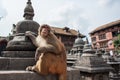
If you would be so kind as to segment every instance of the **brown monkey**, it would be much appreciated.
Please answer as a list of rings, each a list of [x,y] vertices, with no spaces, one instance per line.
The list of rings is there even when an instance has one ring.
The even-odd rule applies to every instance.
[[[38,60],[38,58],[40,54],[40,53],[44,53],[49,52],[56,54],[60,54],[62,51],[62,49],[60,47],[60,43],[61,43],[57,38],[51,31],[51,28],[47,25],[43,25],[39,28],[38,33],[37,39],[33,34],[32,36],[32,32],[28,31],[26,32],[26,36],[28,36],[32,41],[35,46],[38,47],[36,51],[35,58],[35,60]]]
[[[26,36],[28,36],[32,41],[35,46],[38,47],[35,54],[35,58],[37,61],[35,66],[30,66],[25,69],[29,70],[32,70],[37,72],[38,73],[46,75],[50,73],[55,74],[59,74],[59,80],[66,80],[66,65],[67,67],[66,62],[66,51],[64,46],[61,41],[57,39],[57,38],[51,31],[51,29],[49,25],[44,24],[44,25],[41,26],[38,30],[38,35],[36,38],[34,35],[33,36],[31,32],[26,32]]]

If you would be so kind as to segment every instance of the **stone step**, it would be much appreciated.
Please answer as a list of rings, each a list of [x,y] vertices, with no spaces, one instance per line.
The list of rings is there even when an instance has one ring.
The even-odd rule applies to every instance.
[[[37,73],[28,71],[0,71],[0,80],[45,80],[46,77],[47,77],[51,80],[57,80],[55,75],[51,75],[45,76],[39,75]]]
[[[74,65],[75,61],[67,61],[67,66],[69,66],[69,67]]]
[[[28,57],[33,58],[35,55],[35,51],[3,51],[2,53],[2,57],[18,57],[23,58],[27,57],[28,59]]]
[[[77,59],[78,58],[67,57],[67,66],[73,66],[75,62]]]
[[[4,57],[0,57],[0,70],[25,70],[27,66],[34,65],[35,63],[35,62],[34,58],[16,58]]]
[[[0,80],[46,80],[46,77],[50,80],[58,80],[58,77],[55,75],[50,75],[52,74],[45,76],[41,75],[38,74],[34,72],[21,70],[11,70],[7,71],[3,70],[3,72],[1,69],[0,74]],[[68,68],[67,69],[67,80],[80,80],[80,71],[78,69]]]
[[[25,58],[11,57],[0,57],[0,70],[25,70],[27,66],[34,65],[35,63],[35,62],[34,58]],[[72,66],[75,62],[76,61],[67,59],[67,66]]]

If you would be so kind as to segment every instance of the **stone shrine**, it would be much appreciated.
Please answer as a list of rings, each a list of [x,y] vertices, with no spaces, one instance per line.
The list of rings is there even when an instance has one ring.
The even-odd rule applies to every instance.
[[[79,69],[80,71],[80,80],[109,80],[109,71],[112,70],[112,66],[111,68],[110,65],[109,65],[101,58],[96,55],[94,50],[92,49],[91,45],[87,44],[85,44],[84,47],[83,53],[81,57],[77,60],[73,67]]]
[[[33,6],[32,8],[32,4],[30,0],[28,0],[27,4],[24,10],[24,17],[25,19],[21,21],[20,21],[15,25],[14,26],[14,34],[11,35],[13,35],[13,39],[8,42],[7,46],[5,51],[3,51],[1,56],[2,56],[0,60],[0,70],[25,70],[25,69],[28,65],[32,65],[36,63],[35,62],[34,57],[36,48],[32,43],[29,38],[25,36],[25,32],[28,31],[32,31],[34,35],[36,35],[39,27],[40,26],[37,22],[33,21],[34,11]]]
[[[2,56],[7,57],[34,57],[34,52],[35,54],[34,50],[35,52],[36,48],[31,42],[29,38],[28,40],[28,37],[25,36],[25,32],[28,31],[34,32],[32,33],[35,35],[36,35],[38,31],[38,29],[40,25],[35,21],[33,21],[34,14],[34,10],[31,4],[32,4],[30,0],[28,0],[27,4],[24,10],[24,14],[23,16],[25,19],[21,21],[20,21],[15,25],[14,26],[14,30],[13,39],[9,41],[7,47],[6,46],[6,51],[4,51]]]
[[[72,49],[71,49],[69,54],[74,55],[79,55],[79,57],[82,53],[84,44],[85,43],[80,36],[79,30],[78,32],[77,39],[75,39],[75,41],[73,45]]]
[[[80,32],[78,30],[77,38],[76,38],[72,48],[69,52],[67,56],[67,64],[68,66],[72,66],[74,64],[78,57],[80,57],[83,52],[83,49],[85,41],[83,41],[81,35],[80,37]]]

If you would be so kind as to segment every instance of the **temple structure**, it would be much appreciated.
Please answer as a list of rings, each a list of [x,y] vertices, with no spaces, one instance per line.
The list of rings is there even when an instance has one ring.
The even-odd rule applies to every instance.
[[[85,41],[83,41],[80,33],[78,31],[77,38],[76,37],[75,41],[73,45],[72,49],[71,49],[69,54],[76,55],[81,55],[83,53],[83,49]]]
[[[78,35],[79,33],[79,38],[83,38],[86,36],[77,31],[73,29],[71,29],[67,27],[61,28],[55,27],[51,27],[55,35],[63,42],[65,46],[67,51],[70,51],[72,48],[74,44],[74,42]]]
[[[39,26],[40,26],[37,22],[33,20],[34,14],[34,10],[32,6],[32,4],[30,0],[28,0],[27,4],[24,10],[24,16],[23,14],[24,20],[20,21],[15,25],[14,23],[13,27],[14,26],[13,32],[14,31],[13,35],[12,33],[13,39],[9,41],[7,47],[6,46],[6,51],[3,52],[3,56],[19,56],[17,57],[24,56],[26,54],[30,53],[32,54],[27,56],[34,56],[34,52],[36,49],[36,48],[32,43],[29,38],[25,36],[25,32],[28,31],[34,32],[32,33],[35,35],[36,35],[38,31]]]
[[[116,39],[118,34],[120,34],[120,20],[119,20],[112,22],[101,26],[99,27],[98,27],[89,33],[92,41],[92,46],[95,48],[104,49],[108,51],[114,51],[115,48],[114,47],[113,41]]]

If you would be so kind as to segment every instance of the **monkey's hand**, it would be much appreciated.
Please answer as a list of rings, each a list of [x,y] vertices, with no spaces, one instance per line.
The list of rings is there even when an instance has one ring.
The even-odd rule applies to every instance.
[[[38,47],[35,54],[35,61],[37,61],[38,60],[40,55],[42,54],[40,53],[45,53],[46,52],[46,48],[44,47]]]
[[[36,42],[36,34],[35,33],[30,31],[26,31],[25,34],[25,36],[29,38],[36,47],[38,47],[38,44]]]
[[[29,31],[27,31],[26,30],[25,35],[29,37],[31,36],[33,32]]]
[[[33,32],[29,31],[26,31],[25,34],[27,36],[31,36],[32,35],[37,36],[37,34]]]

